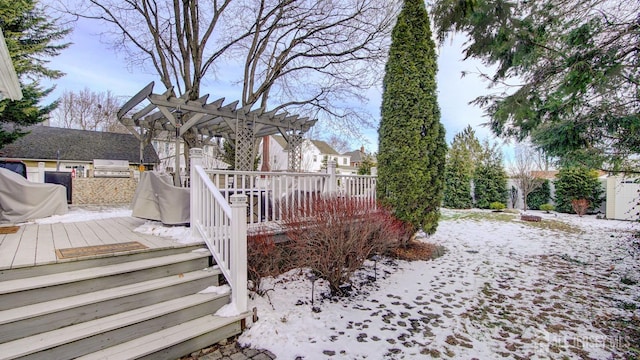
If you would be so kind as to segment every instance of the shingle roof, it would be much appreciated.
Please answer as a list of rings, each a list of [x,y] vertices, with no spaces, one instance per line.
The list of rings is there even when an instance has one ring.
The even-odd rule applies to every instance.
[[[351,160],[351,162],[359,162],[363,161],[364,157],[364,153],[363,153],[359,150],[355,150],[350,152],[346,152],[342,155],[349,156],[350,156]]]
[[[282,148],[283,149],[287,149],[287,142],[283,136],[277,135],[272,135],[272,137]]]
[[[313,144],[315,146],[319,149],[321,154],[332,155],[339,155],[329,144],[324,141],[318,140],[310,140]],[[286,140],[283,136],[279,135],[272,135],[272,138],[284,149],[288,149],[288,144]]]
[[[0,149],[0,157],[41,160],[57,160],[57,151],[60,150],[60,160],[81,161],[91,162],[95,159],[126,160],[135,164],[139,163],[139,152],[140,142],[131,134],[101,132],[43,126],[35,126],[25,129],[31,133]],[[144,150],[144,164],[150,164],[159,163],[159,158],[152,145],[148,144]]]
[[[334,155],[339,155],[329,144],[324,141],[318,140],[311,140],[312,143],[319,149],[321,154]]]

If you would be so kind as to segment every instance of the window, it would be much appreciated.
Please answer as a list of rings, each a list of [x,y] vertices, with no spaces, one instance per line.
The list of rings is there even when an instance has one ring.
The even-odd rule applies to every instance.
[[[317,162],[318,158],[317,160],[317,155],[314,155],[313,157],[313,161],[316,162]]]
[[[343,158],[343,165],[347,165],[347,158]]]

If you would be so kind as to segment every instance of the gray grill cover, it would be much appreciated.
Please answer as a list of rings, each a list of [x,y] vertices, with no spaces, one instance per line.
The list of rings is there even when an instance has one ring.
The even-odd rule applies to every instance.
[[[19,223],[42,218],[54,215],[62,215],[67,213],[68,209],[66,193],[66,189],[63,185],[51,184],[33,183],[18,174],[4,168],[0,168],[0,223]]]
[[[139,182],[131,204],[132,216],[151,220],[160,221],[164,224],[171,225],[177,225],[188,224],[190,221],[190,192],[189,188],[176,187],[172,184],[173,180],[169,175],[156,173],[151,171],[141,172]]]

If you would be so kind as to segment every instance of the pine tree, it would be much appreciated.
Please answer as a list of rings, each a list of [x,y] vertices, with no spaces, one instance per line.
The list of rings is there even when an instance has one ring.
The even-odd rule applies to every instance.
[[[38,5],[36,0],[0,0],[0,26],[3,31],[9,52],[17,74],[22,84],[23,99],[16,101],[5,99],[0,102],[0,148],[26,134],[21,128],[42,122],[51,111],[57,106],[57,102],[46,105],[39,104],[42,99],[49,95],[53,88],[43,88],[38,81],[42,79],[56,79],[64,76],[62,72],[47,68],[47,58],[57,55],[70,44],[54,44],[63,38],[71,30],[60,28]]]
[[[412,225],[416,230],[420,228],[429,234],[434,233],[437,227],[444,183],[444,171],[446,148],[444,128],[440,122],[440,111],[437,103],[436,76],[437,67],[435,45],[432,38],[428,15],[423,0],[405,0],[392,33],[392,40],[383,85],[383,95],[381,111],[381,121],[379,129],[378,180],[378,196],[383,206],[390,206],[398,218]]]
[[[471,183],[475,169],[477,159],[481,150],[481,146],[471,126],[467,126],[463,131],[455,135],[450,149],[447,155],[444,195],[443,205],[446,207],[462,209],[467,208],[471,208],[473,204],[471,193]]]

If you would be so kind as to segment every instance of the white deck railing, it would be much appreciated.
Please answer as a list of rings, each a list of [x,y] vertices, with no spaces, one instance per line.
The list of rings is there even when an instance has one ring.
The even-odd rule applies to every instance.
[[[314,199],[327,195],[357,199],[365,208],[376,209],[376,177],[372,176],[350,175],[336,175],[334,167],[330,164],[328,173],[257,172],[253,171],[205,170],[210,178],[228,202],[233,194],[245,194],[248,199],[247,220],[249,224],[256,224],[282,220],[285,211],[313,209]]]
[[[191,227],[194,234],[203,238],[232,289],[232,301],[239,312],[247,311],[248,300],[247,283],[247,224],[257,224],[282,220],[286,212],[290,215],[292,210],[306,213],[313,210],[314,200],[324,196],[335,196],[347,199],[356,199],[366,209],[376,209],[376,176],[336,175],[335,162],[329,161],[327,173],[252,172],[245,171],[205,170],[202,166],[202,149],[190,149],[191,164],[190,180],[191,194],[190,204],[191,220]]]
[[[191,173],[190,177],[191,195],[190,206],[191,228],[195,235],[202,237],[232,289],[231,298],[234,305],[239,312],[247,311],[248,302],[247,281],[247,241],[246,194],[234,194],[229,198],[225,199],[201,166],[202,153],[200,149],[191,149]]]

